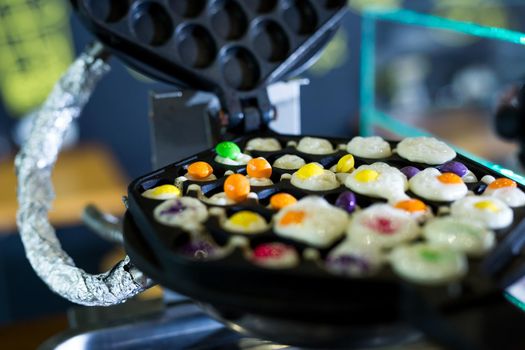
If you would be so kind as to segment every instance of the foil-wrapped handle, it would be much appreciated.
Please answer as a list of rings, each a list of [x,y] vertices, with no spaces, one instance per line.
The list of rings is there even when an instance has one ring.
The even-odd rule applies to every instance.
[[[48,217],[54,196],[51,174],[67,130],[71,124],[81,113],[100,79],[109,72],[109,65],[105,62],[109,56],[101,44],[97,43],[90,47],[76,59],[56,85],[50,95],[37,113],[30,135],[17,156],[15,162],[18,179],[18,197],[19,207],[17,215],[17,223],[28,260],[40,278],[57,294],[75,303],[86,305],[100,305],[105,306],[120,303],[148,288],[153,282],[133,266],[128,257],[116,264],[110,271],[96,275],[89,274],[76,266],[73,260],[62,248]]]

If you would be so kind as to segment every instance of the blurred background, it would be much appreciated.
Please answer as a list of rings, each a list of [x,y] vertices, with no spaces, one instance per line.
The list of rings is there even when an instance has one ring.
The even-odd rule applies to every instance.
[[[515,169],[516,144],[502,139],[495,134],[493,116],[500,96],[511,85],[521,81],[525,72],[525,48],[521,45],[393,22],[377,22],[374,55],[374,90],[376,109],[406,123],[434,133],[479,156]],[[66,328],[64,312],[70,304],[50,292],[32,271],[25,257],[15,226],[16,198],[16,181],[13,168],[13,158],[30,127],[31,115],[43,101],[56,81],[76,56],[93,38],[72,14],[67,0],[0,0],[0,186],[0,335],[11,332],[13,324],[39,324],[42,319],[58,327]],[[65,249],[74,257],[79,266],[93,273],[105,270],[124,253],[100,239],[81,225],[80,214],[86,204],[94,203],[105,211],[118,215],[123,213],[122,197],[130,180],[151,171],[151,144],[148,120],[148,92],[171,89],[142,76],[113,58],[112,71],[99,85],[83,114],[69,134],[67,149],[59,159],[54,176],[57,195],[51,218]],[[359,133],[360,113],[360,94],[361,40],[368,40],[361,31],[362,19],[360,13],[370,7],[407,8],[421,13],[525,32],[525,5],[523,1],[471,0],[410,1],[392,0],[351,0],[347,3],[352,10],[344,19],[342,28],[326,49],[319,61],[303,75],[311,81],[301,89],[302,133],[350,137]],[[52,335],[35,328],[35,341]],[[154,289],[149,296],[159,295],[160,291]]]

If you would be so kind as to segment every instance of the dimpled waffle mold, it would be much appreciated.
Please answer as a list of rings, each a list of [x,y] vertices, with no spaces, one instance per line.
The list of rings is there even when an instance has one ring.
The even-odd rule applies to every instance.
[[[244,1],[234,0],[73,0],[73,5],[83,21],[102,42],[112,49],[122,58],[146,74],[184,87],[215,92],[221,100],[223,107],[228,108],[230,114],[241,112],[240,99],[258,98],[266,93],[263,87],[294,74],[316,54],[333,35],[346,7],[345,0],[248,0]]]
[[[394,273],[389,264],[384,264],[377,273],[367,277],[350,277],[334,274],[325,268],[326,255],[340,240],[326,248],[320,249],[276,235],[272,228],[257,234],[234,234],[221,227],[216,216],[211,215],[205,225],[207,234],[217,246],[227,246],[232,237],[243,237],[243,241],[233,246],[227,254],[217,259],[195,259],[181,253],[181,249],[190,239],[190,233],[158,223],[151,213],[162,201],[145,198],[141,195],[144,191],[162,184],[174,184],[177,178],[185,174],[188,165],[199,160],[207,162],[213,167],[217,180],[201,183],[190,181],[183,182],[183,195],[198,197],[194,184],[198,184],[206,197],[222,191],[226,171],[245,174],[247,166],[231,166],[218,163],[214,160],[216,153],[211,149],[137,179],[129,187],[129,210],[125,222],[125,231],[127,251],[139,268],[164,285],[201,301],[234,309],[301,319],[343,319],[360,324],[375,323],[389,323],[402,317],[402,306],[419,298],[439,309],[448,309],[498,291],[497,284],[481,272],[483,257],[468,259],[468,273],[461,280],[437,286],[425,286],[406,281]],[[298,199],[312,194],[323,197],[333,205],[339,193],[349,190],[343,185],[331,191],[312,192],[292,186],[288,179],[280,180],[283,174],[295,172],[273,168],[272,179],[275,185],[263,187],[251,187],[259,199],[250,198],[239,204],[223,206],[229,216],[242,210],[254,211],[270,222],[276,211],[268,208],[269,198],[274,194],[282,192],[290,193]],[[298,142],[303,136],[289,136],[269,134],[279,140],[283,149],[273,152],[251,151],[253,157],[264,157],[271,163],[281,155],[294,153],[308,162],[318,162],[328,169],[347,153],[345,146],[350,139],[323,138],[334,144],[335,154],[315,155],[299,152],[289,143]],[[280,242],[295,248],[300,258],[299,264],[294,268],[271,269],[255,265],[245,255],[260,243]],[[410,162],[395,153],[386,159],[367,159],[355,157],[355,167],[381,161],[398,168],[410,165],[423,169],[432,166]],[[502,176],[458,154],[455,160],[463,163],[480,179],[485,175]],[[496,239],[499,243],[517,226],[525,215],[525,207],[514,208],[514,222],[509,227],[496,231]],[[358,206],[362,209],[384,200],[356,194]],[[423,200],[438,217],[438,208],[447,207],[452,203]],[[466,185],[476,194],[480,194],[487,185],[480,181]],[[243,151],[246,143],[258,134],[233,140]],[[398,142],[389,142],[393,150]],[[408,190],[409,197],[419,198]],[[216,206],[207,204],[208,210]]]

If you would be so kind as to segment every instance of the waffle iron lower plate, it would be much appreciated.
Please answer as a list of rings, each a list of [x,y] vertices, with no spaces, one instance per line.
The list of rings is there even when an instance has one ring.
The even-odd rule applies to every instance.
[[[160,225],[153,217],[153,209],[162,202],[142,197],[141,193],[160,184],[174,183],[175,179],[185,173],[185,166],[197,160],[202,160],[211,164],[218,180],[200,184],[204,195],[209,196],[222,190],[225,171],[230,170],[237,173],[245,173],[245,166],[228,166],[215,162],[215,150],[208,150],[141,177],[131,183],[128,190],[129,207],[126,215],[124,231],[127,251],[135,265],[159,283],[194,299],[230,310],[308,321],[365,325],[390,324],[409,319],[424,305],[436,311],[453,310],[468,305],[474,305],[485,297],[500,292],[496,283],[481,272],[481,259],[469,259],[469,272],[461,281],[443,286],[421,286],[401,279],[386,265],[373,277],[351,278],[331,274],[316,262],[304,258],[297,267],[289,269],[269,269],[257,266],[247,260],[241,248],[235,248],[229,255],[217,260],[196,260],[180,254],[178,248],[189,240],[189,235],[180,230]],[[323,196],[332,204],[340,192],[347,190],[344,186],[328,192],[310,192],[294,187],[287,180],[279,181],[281,175],[287,171],[274,168],[272,179],[276,185],[251,189],[259,195],[259,203],[253,201],[226,207],[227,212],[232,213],[242,209],[252,210],[269,219],[273,212],[266,208],[271,195],[278,192],[288,192],[299,198],[312,194]],[[276,137],[284,147],[280,152],[251,152],[252,157],[263,156],[271,163],[279,156],[285,154],[297,154],[307,162],[319,162],[327,169],[348,152],[341,150],[325,156],[305,154],[285,145],[290,141],[299,141],[303,136],[278,135],[271,133],[267,135],[248,135],[234,140],[243,150],[248,140],[257,137]],[[307,249],[306,245],[277,236],[272,232],[250,237],[250,247],[265,242],[281,242],[294,246],[300,253]],[[399,168],[408,165],[417,166],[422,169],[429,166],[408,161],[394,154],[390,157],[382,160],[355,158],[357,166],[382,161]],[[455,160],[462,162],[480,179],[485,175],[497,177],[501,175],[459,154]],[[226,232],[210,217],[206,225],[215,241],[222,245],[225,241],[225,237],[232,234]],[[510,227],[495,232],[499,243],[525,216],[524,207],[514,209],[514,222]],[[363,207],[382,200],[358,195],[358,204]],[[325,138],[336,146],[347,143],[349,139]],[[435,203],[424,200],[435,211],[444,203]],[[193,181],[188,181],[184,183],[184,192]],[[470,189],[475,189],[480,183],[469,184]],[[320,252],[322,258],[329,249]]]

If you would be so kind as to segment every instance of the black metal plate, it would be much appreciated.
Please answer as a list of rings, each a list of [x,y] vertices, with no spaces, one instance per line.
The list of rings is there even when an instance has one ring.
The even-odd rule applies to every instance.
[[[185,233],[159,224],[153,219],[152,210],[161,202],[141,197],[142,192],[159,184],[171,183],[185,172],[183,167],[197,159],[207,161],[214,167],[218,180],[202,186],[204,194],[216,193],[222,188],[224,171],[245,172],[245,166],[232,167],[216,163],[213,159],[215,154],[212,149],[164,168],[133,181],[129,187],[129,214],[126,221],[125,233],[128,252],[136,265],[164,285],[198,300],[213,304],[244,311],[302,320],[309,319],[361,324],[387,324],[406,317],[418,296],[437,309],[456,309],[498,291],[497,285],[481,272],[481,259],[469,259],[469,273],[460,283],[439,287],[423,287],[403,281],[386,266],[376,276],[368,278],[348,278],[332,275],[318,265],[304,260],[296,269],[270,270],[249,263],[239,249],[219,261],[195,261],[177,253],[175,248],[184,241]],[[293,148],[285,148],[278,152],[252,152],[252,156],[265,156],[271,163],[279,155],[287,153],[299,155],[307,161],[317,161],[328,167],[336,163],[339,157],[347,153],[343,150],[327,156],[317,156],[300,153]],[[269,188],[253,188],[260,196],[260,201],[264,206],[271,195],[282,190],[291,193],[300,198],[311,193],[291,186],[288,181],[278,182],[283,171],[274,168],[273,181],[277,184]],[[251,237],[251,246],[264,242],[283,242],[294,245],[300,252],[306,247],[302,244],[282,238],[271,232]],[[465,164],[479,179],[485,175],[502,176],[458,154],[457,160]],[[517,208],[515,212],[515,221],[511,227],[497,232],[497,238],[500,242],[525,216],[525,208]],[[241,205],[229,206],[227,210],[235,211],[242,207],[267,215],[272,215],[272,211],[254,203],[246,202]],[[210,219],[207,226],[216,241],[220,242],[227,233]],[[394,155],[384,161],[396,167],[415,164]],[[342,187],[325,193],[315,192],[333,202],[337,194],[346,189]],[[279,139],[284,146],[289,140],[299,140],[302,136],[272,135]],[[379,200],[360,196],[357,201],[361,207]],[[247,141],[255,136],[246,136],[235,140],[242,149]],[[326,138],[335,145],[348,142],[348,139]],[[356,166],[378,161],[356,158]],[[434,209],[444,203],[431,203],[424,201]]]
[[[346,8],[346,1],[341,0],[151,0],[72,0],[73,5],[83,21],[98,38],[118,55],[147,75],[184,87],[213,92],[219,96],[222,105],[232,116],[242,112],[241,100],[259,99],[264,111],[269,107],[265,89],[267,85],[298,73],[298,69],[306,64],[319,52],[335,33]]]

